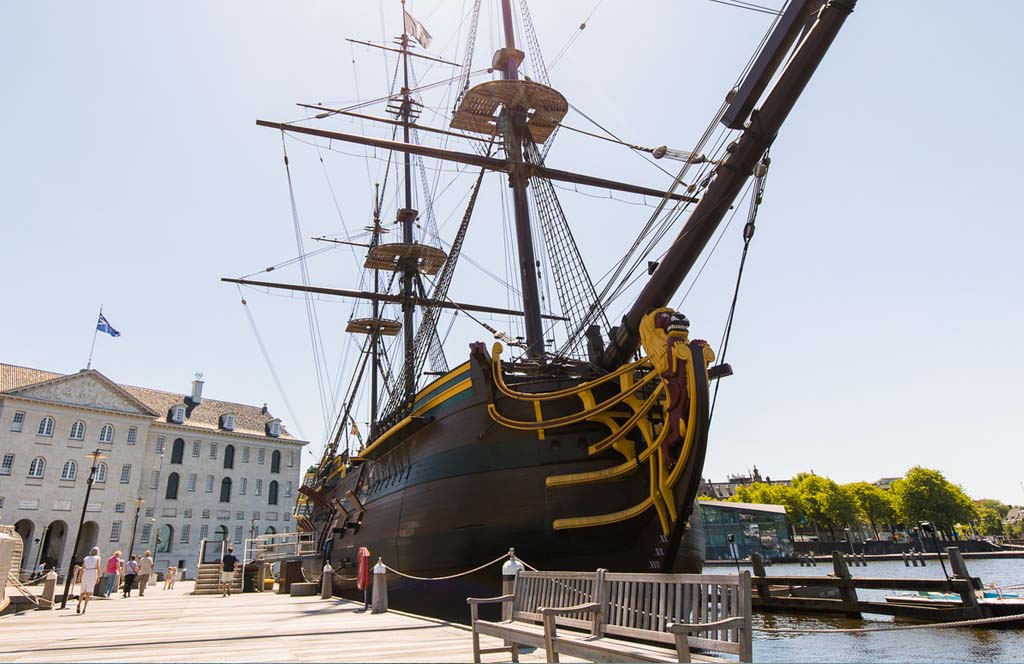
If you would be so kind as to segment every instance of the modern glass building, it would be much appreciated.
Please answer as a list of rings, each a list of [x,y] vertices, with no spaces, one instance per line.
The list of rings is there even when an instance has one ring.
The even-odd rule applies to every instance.
[[[774,505],[700,500],[699,504],[706,536],[706,560],[728,560],[734,557],[747,558],[754,552],[770,558],[793,555],[793,545],[785,507],[781,505]],[[736,551],[731,551],[728,535],[733,535]]]

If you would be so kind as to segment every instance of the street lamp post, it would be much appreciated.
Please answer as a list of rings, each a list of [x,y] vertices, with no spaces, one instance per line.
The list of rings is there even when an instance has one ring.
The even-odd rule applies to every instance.
[[[132,535],[130,543],[128,558],[130,561],[132,557],[140,511],[142,505],[144,501],[141,496],[136,498],[135,503],[136,509],[133,526]]]
[[[935,528],[930,522],[924,521],[919,524],[921,530],[930,534],[935,547],[936,553],[951,591],[953,590],[953,586],[942,557],[936,535]]]
[[[740,574],[740,566],[738,560],[738,555],[737,548],[735,544],[735,539],[734,534],[728,532],[727,538],[729,545],[730,552],[734,560],[738,574]]]
[[[65,609],[66,607],[71,585],[73,580],[73,573],[75,561],[75,555],[79,546],[92,487],[97,469],[100,461],[106,458],[99,449],[87,455],[92,461],[92,463],[87,481],[87,487],[81,513],[79,525],[71,555],[60,609]]]
[[[844,527],[844,532],[845,530],[847,540],[851,551],[851,555],[855,555],[855,552],[852,540],[851,529],[848,527]]]

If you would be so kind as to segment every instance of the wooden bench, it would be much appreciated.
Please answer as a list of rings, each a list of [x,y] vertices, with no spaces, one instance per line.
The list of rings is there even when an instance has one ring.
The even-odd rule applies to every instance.
[[[560,653],[598,662],[647,661],[659,662],[726,661],[718,654],[736,655],[740,662],[752,662],[750,573],[744,572],[740,576],[708,575],[611,573],[601,569],[593,573],[553,572],[520,572],[513,594],[496,598],[468,600],[472,613],[474,662],[479,662],[481,654],[510,651],[514,662],[518,660],[518,646],[544,647],[548,661],[557,662]],[[491,601],[511,606],[507,619],[498,622],[479,620],[477,606]],[[479,633],[505,639],[508,647],[480,649]]]

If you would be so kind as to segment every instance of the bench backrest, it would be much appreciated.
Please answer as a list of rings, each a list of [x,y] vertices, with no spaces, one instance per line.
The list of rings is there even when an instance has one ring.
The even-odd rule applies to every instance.
[[[604,582],[600,599],[603,609],[599,631],[607,635],[675,644],[675,636],[665,630],[667,623],[707,623],[734,617],[747,617],[747,627],[745,635],[736,629],[695,632],[689,636],[690,647],[741,655],[742,639],[750,639],[749,624],[751,609],[750,574],[744,571],[740,576],[637,573],[609,573],[604,574]]]
[[[598,601],[597,596],[604,570],[595,572],[547,572],[525,571],[519,573],[516,577],[512,613],[512,620],[542,622],[543,618],[537,610],[542,607],[561,608]],[[560,625],[592,631],[596,625],[589,614],[579,614],[574,616],[557,616],[556,623]]]

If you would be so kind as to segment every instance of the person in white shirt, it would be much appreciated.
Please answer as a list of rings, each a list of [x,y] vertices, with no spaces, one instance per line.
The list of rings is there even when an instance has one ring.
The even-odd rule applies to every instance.
[[[76,613],[84,613],[95,588],[99,575],[99,570],[101,563],[100,553],[98,547],[93,547],[89,555],[84,558],[81,570],[79,597]]]
[[[151,556],[151,551],[147,550],[139,562],[139,574],[137,581],[140,597],[144,595],[146,588],[153,573],[154,566],[154,562]]]

